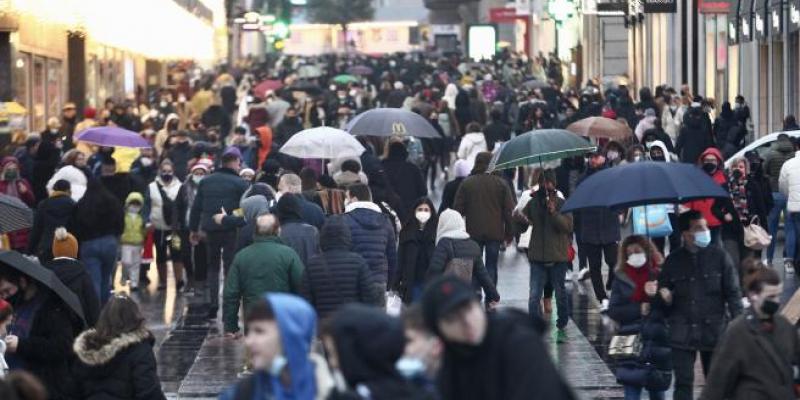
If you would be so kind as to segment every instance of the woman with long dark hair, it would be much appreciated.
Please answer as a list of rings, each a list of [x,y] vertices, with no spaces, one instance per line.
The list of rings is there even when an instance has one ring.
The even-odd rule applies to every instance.
[[[85,331],[76,338],[73,349],[79,361],[75,367],[75,372],[79,386],[79,397],[83,399],[105,399],[110,398],[152,400],[165,399],[157,373],[157,365],[153,351],[154,337],[145,326],[145,319],[142,315],[137,304],[129,297],[121,295],[114,295],[102,310],[95,328]]]
[[[436,234],[438,222],[438,215],[432,202],[428,197],[423,197],[414,202],[413,213],[403,222],[399,237],[398,260],[398,271],[395,277],[393,286],[406,305],[419,298],[422,292],[428,267],[435,248]]]

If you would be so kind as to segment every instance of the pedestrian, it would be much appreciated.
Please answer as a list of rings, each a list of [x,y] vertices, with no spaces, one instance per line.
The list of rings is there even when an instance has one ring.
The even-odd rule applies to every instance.
[[[640,400],[642,390],[647,390],[651,400],[665,399],[665,391],[670,387],[672,375],[668,329],[666,324],[663,303],[657,293],[658,277],[663,257],[647,237],[632,234],[624,240],[619,250],[619,264],[615,266],[608,316],[620,326],[617,335],[638,335],[644,346],[637,357],[616,362],[615,373],[618,381],[624,386],[625,400]]]
[[[438,216],[431,200],[426,197],[417,200],[413,207],[413,216],[404,222],[399,235],[398,260],[398,270],[390,286],[396,291],[405,304],[409,304],[420,297],[430,261],[434,252],[438,220]]]
[[[148,229],[143,212],[144,197],[139,192],[132,192],[126,200],[125,206],[124,229],[120,239],[120,259],[122,267],[122,281],[129,286],[130,291],[137,291],[139,287],[140,272],[139,272],[142,262],[142,253]]]
[[[787,199],[786,217],[785,225],[792,225],[795,235],[794,240],[790,240],[787,234],[786,243],[786,258],[784,264],[786,269],[794,271],[797,266],[795,262],[797,259],[797,233],[800,232],[800,151],[798,151],[793,158],[786,161],[781,168],[779,176],[779,190]]]
[[[565,329],[568,321],[569,308],[565,284],[565,276],[569,266],[569,249],[573,232],[573,219],[571,215],[559,212],[565,201],[557,196],[555,176],[553,170],[544,170],[539,184],[540,189],[534,194],[523,212],[533,228],[528,253],[531,270],[530,279],[529,313],[532,317],[542,315],[540,304],[545,284],[549,282],[556,294],[557,314],[556,326],[558,330],[556,340],[561,343],[565,342],[567,338]]]
[[[597,154],[604,156],[604,163],[609,167],[618,166],[621,162],[625,161],[625,157],[627,153],[625,148],[619,142],[611,140],[604,147],[602,152]]]
[[[152,334],[145,326],[145,319],[134,300],[124,295],[114,295],[104,307],[95,327],[85,331],[76,338],[73,347],[77,360],[74,370],[80,398],[94,400],[114,398],[131,398],[146,400],[160,400],[165,399],[157,372],[157,363],[153,350],[155,339]]]
[[[503,119],[502,111],[495,109],[490,112],[491,122],[484,128],[484,135],[487,146],[487,151],[494,152],[497,146],[511,139],[511,127]]]
[[[339,373],[345,382],[338,383],[329,399],[333,400],[344,399],[405,400],[424,399],[424,393],[414,385],[404,379],[396,369],[396,363],[403,354],[405,343],[402,323],[396,318],[389,316],[383,310],[359,304],[350,304],[341,308],[322,329],[322,339],[334,377]]]
[[[403,377],[425,391],[428,399],[440,399],[436,385],[437,377],[441,366],[444,349],[444,343],[426,326],[421,304],[416,304],[404,310],[401,318],[403,323],[405,339],[405,346],[403,355],[396,364],[397,369]]]
[[[372,201],[372,195],[369,188],[363,184],[354,184],[349,187],[346,193],[347,199],[346,213],[344,215],[345,220],[350,229],[353,241],[352,250],[362,256],[370,266],[371,278],[376,291],[384,291],[388,289],[387,283],[392,282],[397,269],[397,247],[394,227],[387,216],[383,214],[381,208]]]
[[[643,137],[641,144],[644,144],[645,149],[649,149],[655,141],[661,141],[665,146],[670,153],[674,153],[674,143],[672,139],[664,130],[658,120],[656,120],[656,124],[654,128],[649,129],[644,132]]]
[[[713,199],[702,199],[690,201],[684,204],[685,207],[700,212],[707,223],[712,236],[712,243],[715,245],[721,245],[721,235],[723,228],[723,223],[733,221],[733,215],[729,213],[728,207],[722,204],[717,204],[719,200]],[[727,192],[728,189],[727,184],[728,179],[725,174],[722,156],[718,149],[711,147],[704,151],[698,159],[697,164],[714,182],[722,187]],[[724,211],[721,214],[718,210]]]
[[[206,281],[207,273],[207,256],[206,241],[202,238],[195,244],[190,243],[190,217],[192,206],[195,200],[199,184],[210,172],[214,164],[208,159],[201,159],[194,162],[190,169],[190,174],[181,186],[175,202],[177,216],[176,221],[181,245],[181,255],[187,276],[189,290],[194,290],[197,284]]]
[[[457,158],[467,161],[467,162],[471,169],[473,168],[479,153],[489,151],[485,137],[482,131],[482,126],[476,122],[472,122],[467,124],[465,133],[462,137],[456,154]]]
[[[321,228],[325,221],[325,214],[320,206],[302,197],[302,181],[298,175],[290,173],[280,176],[277,186],[277,196],[278,201],[283,194],[290,193],[300,196],[301,216],[304,222],[317,228]]]
[[[40,201],[47,198],[46,184],[53,175],[60,161],[62,144],[59,139],[58,130],[60,127],[60,123],[57,118],[50,118],[47,129],[40,134],[41,141],[37,148],[33,164],[33,179],[31,183],[33,190],[36,199]]]
[[[116,264],[119,248],[119,239],[124,231],[124,216],[123,204],[96,179],[90,179],[84,196],[77,202],[68,230],[74,234],[80,243],[79,258],[84,264],[92,278],[96,293],[102,304],[106,302],[111,292],[111,277],[116,268]]]
[[[65,153],[62,159],[62,165],[49,180],[46,185],[47,192],[51,194],[54,190],[53,186],[57,180],[66,180],[71,184],[72,190],[71,196],[73,200],[77,202],[83,195],[86,189],[87,182],[93,175],[87,164],[87,156],[76,149],[74,149]]]
[[[643,139],[644,132],[655,127],[655,124],[657,120],[657,116],[656,112],[654,108],[645,108],[644,111],[643,118],[639,120],[635,128],[634,133],[637,141],[641,143]]]
[[[441,400],[501,399],[516,400],[539,398],[569,400],[575,397],[548,355],[541,334],[527,318],[514,311],[503,311],[495,313],[485,313],[471,286],[456,277],[449,276],[437,279],[426,288],[421,302],[426,328],[437,335],[444,344],[444,353],[437,381]]]
[[[76,202],[71,198],[71,186],[69,182],[65,180],[59,180],[54,185],[53,190],[48,198],[41,201],[35,211],[33,225],[29,238],[28,253],[36,255],[40,261],[43,263],[53,258],[51,246],[56,228],[67,225],[74,210]]]
[[[724,221],[722,234],[723,244],[734,265],[740,265],[741,261],[753,255],[753,251],[744,245],[744,228],[751,224],[760,222],[769,212],[767,201],[767,195],[771,203],[771,196],[767,193],[761,191],[761,186],[755,181],[750,179],[750,166],[746,158],[742,157],[732,159],[728,181],[728,190],[730,194],[730,200],[715,202],[714,212]],[[734,216],[730,222],[725,221],[728,213]]]
[[[173,162],[174,174],[179,181],[184,181],[189,173],[190,161],[194,157],[193,153],[192,142],[187,131],[183,130],[179,130],[169,137],[169,147],[163,152],[159,152],[163,159],[168,159]]]
[[[711,245],[711,234],[707,222],[701,213],[692,210],[684,213],[679,217],[679,228],[682,234],[683,246],[671,252],[664,262],[658,279],[659,295],[666,306],[667,319],[670,330],[669,336],[675,380],[674,398],[678,400],[693,399],[694,367],[699,352],[704,375],[708,376],[713,354],[729,317],[734,318],[743,312],[738,281],[738,273],[727,254],[720,247]]]
[[[672,232],[667,238],[662,237],[656,238],[650,238],[656,247],[661,254],[666,254],[665,248],[668,239],[670,252],[678,248],[681,243],[680,234],[679,230],[674,228],[678,225],[678,218],[675,205],[666,205],[670,226],[673,227]],[[675,161],[672,154],[668,151],[666,146],[661,141],[656,141],[651,143],[649,148],[648,157],[651,161],[658,162],[671,162]]]
[[[301,208],[299,196],[294,194],[287,193],[282,196],[278,202],[277,207],[277,215],[280,225],[280,240],[295,251],[298,255],[303,265],[307,265],[308,260],[313,256],[319,253],[319,232],[315,227],[304,222],[301,217]]]
[[[455,274],[469,282],[475,282],[477,287],[483,290],[486,296],[486,302],[487,308],[494,308],[500,299],[495,283],[491,278],[483,262],[482,251],[476,242],[472,240],[466,230],[466,226],[463,217],[457,212],[453,210],[446,210],[440,215],[436,232],[436,246],[430,259],[430,264],[425,275],[426,283],[441,275],[450,274]]]
[[[465,160],[456,160],[453,166],[454,178],[446,183],[443,189],[442,194],[441,203],[439,209],[440,213],[447,209],[451,209],[457,192],[461,184],[470,174],[470,168],[469,163]]]
[[[261,195],[253,195],[246,198],[240,202],[240,213],[235,210],[232,214],[219,213],[214,216],[214,221],[219,225],[238,229],[237,234],[237,240],[235,248],[236,253],[253,243],[255,235],[257,218],[262,215],[269,214],[269,202]]]
[[[685,114],[680,133],[675,143],[675,151],[682,162],[693,164],[701,157],[703,152],[714,145],[712,129],[708,120],[708,116],[704,112],[699,101],[693,101],[690,107]]]
[[[239,208],[240,200],[248,185],[238,176],[241,160],[239,156],[232,152],[225,152],[222,156],[221,167],[200,181],[192,206],[189,219],[190,239],[191,244],[195,246],[199,244],[201,239],[201,229],[205,236],[207,252],[208,278],[207,287],[210,306],[208,313],[209,318],[216,318],[219,305],[219,282],[220,266],[225,276],[234,258],[236,242],[236,229],[219,225],[214,222],[213,216],[220,212],[227,213]]]
[[[100,311],[100,301],[94,289],[92,279],[83,263],[78,260],[79,244],[76,238],[63,227],[59,227],[55,231],[51,246],[53,258],[42,264],[47,268],[54,272],[61,282],[73,292],[80,301],[85,321],[88,327],[92,327],[96,324]]]
[[[772,144],[770,149],[764,158],[763,170],[769,181],[773,199],[773,206],[768,216],[768,225],[770,234],[773,238],[777,237],[782,216],[784,221],[790,221],[787,205],[788,199],[780,190],[779,179],[782,168],[786,161],[795,157],[795,147],[790,138],[787,134],[779,134],[777,140]],[[796,241],[796,235],[793,224],[784,224],[786,244]],[[766,258],[768,265],[773,266],[776,241],[774,240],[768,245]]]
[[[0,336],[6,337],[9,332],[9,328],[14,316],[14,310],[10,303],[0,298]],[[8,375],[9,371],[9,367],[5,359],[5,355],[7,348],[6,340],[0,340],[0,381]]]
[[[32,187],[28,181],[20,176],[20,169],[19,162],[15,157],[7,156],[0,159],[0,193],[17,199],[29,207],[34,207],[36,200]],[[15,250],[25,251],[28,247],[29,229],[23,229],[7,233],[11,248]]]
[[[41,139],[39,135],[35,133],[29,133],[26,138],[23,145],[18,148],[14,153],[14,157],[18,159],[20,170],[20,176],[25,179],[31,184],[33,181],[33,174],[35,162],[35,156],[41,141]]]
[[[796,330],[786,318],[778,313],[783,286],[777,272],[759,263],[754,263],[755,267],[745,272],[744,289],[751,306],[731,322],[721,338],[713,358],[701,399],[706,400],[771,398],[769,399],[787,399],[796,398],[793,367],[800,359],[800,342]]]
[[[289,247],[281,243],[278,234],[280,225],[275,215],[267,214],[257,218],[256,229],[254,243],[237,253],[226,278],[223,293],[223,321],[226,334],[235,334],[240,331],[238,322],[240,301],[246,315],[249,310],[261,297],[264,293],[275,292],[299,293],[304,268],[296,252]]]
[[[384,290],[377,290],[371,281],[372,275],[369,266],[362,256],[355,252],[351,251],[352,241],[350,230],[342,216],[331,216],[320,231],[320,242],[321,252],[309,259],[303,274],[301,292],[306,299],[314,308],[318,315],[320,320],[325,320],[335,312],[343,305],[354,302],[376,306],[382,306],[384,295]]]
[[[392,142],[389,146],[388,157],[382,161],[383,168],[390,185],[399,196],[401,201],[401,209],[397,211],[407,215],[411,214],[414,204],[419,198],[427,196],[428,192],[425,180],[419,167],[408,161],[408,151],[402,142]]]
[[[498,260],[500,248],[504,242],[509,245],[513,237],[513,221],[511,215],[515,201],[508,183],[502,178],[487,172],[492,155],[486,151],[478,155],[470,176],[464,180],[458,189],[452,208],[464,216],[470,236],[481,248],[481,252],[485,251],[486,267],[494,283],[498,284]]]
[[[171,260],[175,279],[176,289],[179,293],[185,284],[183,276],[183,266],[180,249],[180,240],[178,234],[178,217],[176,203],[182,183],[175,175],[175,169],[173,163],[168,159],[164,159],[159,166],[159,173],[155,180],[148,185],[144,198],[144,208],[143,212],[148,218],[153,230],[153,237],[156,253],[156,264],[159,276],[158,290],[165,290],[167,279],[167,262]]]
[[[295,399],[326,400],[333,386],[333,382],[324,359],[313,352],[311,348],[316,332],[316,315],[308,303],[296,296],[280,293],[270,293],[258,297],[245,315],[246,332],[244,343],[252,362],[254,371],[221,394],[220,399],[224,400],[247,399],[271,399],[282,400]]]

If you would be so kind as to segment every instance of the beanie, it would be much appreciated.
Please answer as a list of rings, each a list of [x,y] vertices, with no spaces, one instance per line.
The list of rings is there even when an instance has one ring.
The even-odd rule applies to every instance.
[[[63,227],[60,227],[55,230],[52,246],[52,253],[55,258],[61,257],[76,258],[78,257],[78,247],[79,247],[77,239]]]

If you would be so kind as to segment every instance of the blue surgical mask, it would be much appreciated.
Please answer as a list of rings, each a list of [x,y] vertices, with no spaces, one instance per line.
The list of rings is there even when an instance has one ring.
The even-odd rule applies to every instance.
[[[275,376],[279,376],[282,371],[286,366],[288,364],[288,360],[282,355],[277,355],[273,360],[269,369],[270,375]]]
[[[706,248],[711,242],[711,232],[708,230],[704,230],[694,233],[695,245],[701,248]]]
[[[412,379],[420,376],[424,374],[426,369],[424,362],[420,359],[416,357],[403,356],[396,362],[395,367],[398,372],[406,379]]]

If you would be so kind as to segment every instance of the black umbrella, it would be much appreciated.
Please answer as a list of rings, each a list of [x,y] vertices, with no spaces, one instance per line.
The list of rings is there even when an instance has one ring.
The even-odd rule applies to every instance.
[[[44,267],[37,262],[31,260],[16,251],[0,251],[0,268],[13,268],[48,288],[55,294],[73,311],[85,322],[85,319],[81,303],[77,295],[71,290],[50,270]]]
[[[33,217],[33,211],[27,205],[17,198],[4,194],[0,194],[0,233],[6,233],[28,228],[32,227]]]
[[[375,108],[358,115],[346,125],[345,130],[354,135],[387,137],[399,135],[400,136],[412,136],[422,138],[432,138],[436,139],[441,137],[428,120],[416,113],[398,108]]]
[[[322,93],[322,88],[317,84],[313,82],[305,80],[297,80],[292,85],[287,88],[290,91],[300,91],[305,92],[309,94],[316,95]]]

